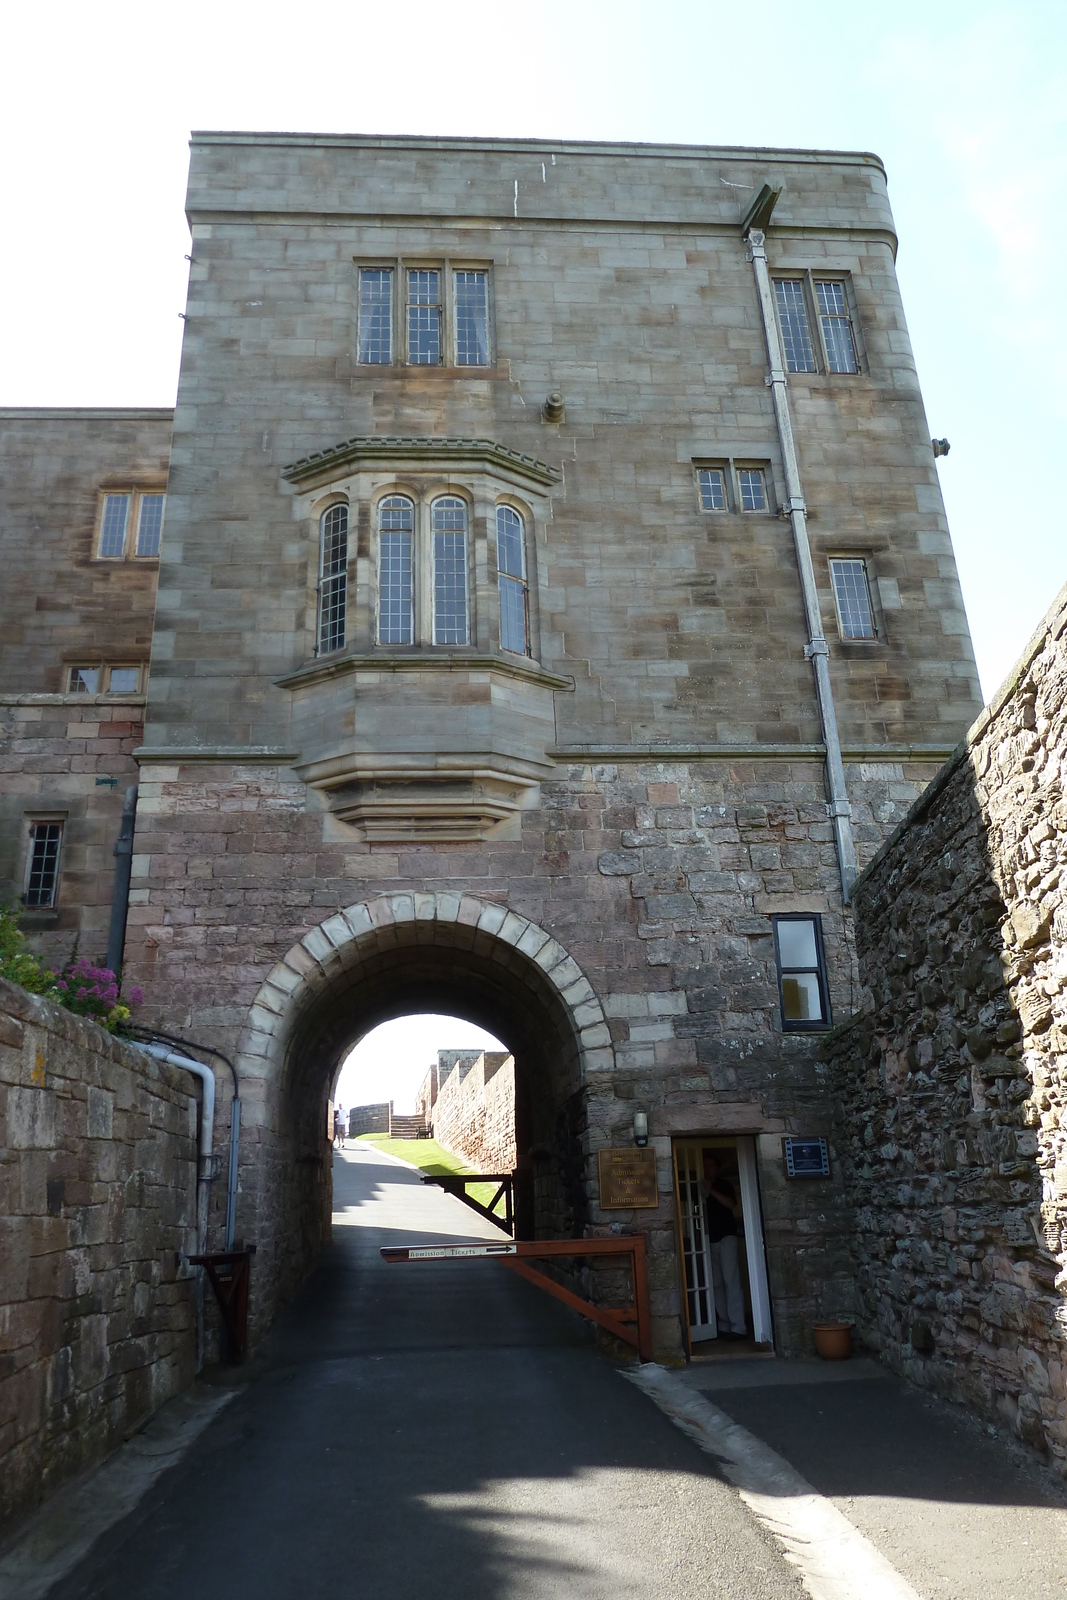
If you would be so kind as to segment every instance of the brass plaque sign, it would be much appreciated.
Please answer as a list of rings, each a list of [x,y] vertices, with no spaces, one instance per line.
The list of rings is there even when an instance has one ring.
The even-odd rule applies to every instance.
[[[657,1209],[659,1201],[657,1186],[657,1168],[655,1151],[648,1148],[614,1148],[599,1151],[599,1196],[601,1209]]]

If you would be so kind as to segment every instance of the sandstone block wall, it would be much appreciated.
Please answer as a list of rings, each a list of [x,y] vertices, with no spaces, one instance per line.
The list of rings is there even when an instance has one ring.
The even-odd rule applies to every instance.
[[[391,1133],[392,1109],[392,1102],[370,1104],[352,1108],[349,1112],[348,1135],[353,1138],[365,1134],[387,1134]]]
[[[465,1073],[456,1064],[441,1080],[434,1116],[434,1134],[438,1143],[482,1172],[511,1173],[517,1165],[515,1106],[515,1064],[512,1055],[499,1052],[482,1052]]]
[[[95,1026],[0,980],[0,1407],[0,1523],[28,1509],[70,1475],[116,1446],[194,1377],[195,1335],[192,1282],[179,1274],[178,1254],[195,1248],[196,1105],[184,1075],[115,1040]]]
[[[855,898],[864,1013],[832,1041],[829,1053],[837,1099],[836,1140],[855,1224],[860,1332],[891,1364],[935,1390],[972,1403],[1067,1468],[1067,725],[1067,589],[1063,590],[1011,678],[971,730],[967,740],[860,880]]]

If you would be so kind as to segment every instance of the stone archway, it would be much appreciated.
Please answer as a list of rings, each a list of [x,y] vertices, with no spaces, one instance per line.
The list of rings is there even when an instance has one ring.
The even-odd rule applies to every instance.
[[[244,1106],[238,1231],[258,1245],[252,1327],[259,1334],[269,1324],[278,1305],[294,1293],[329,1236],[333,1180],[323,1138],[327,1097],[343,1054],[372,1026],[415,1010],[457,1012],[499,1036],[515,1056],[525,1123],[522,1134],[533,1172],[539,1234],[565,1233],[585,1221],[586,1141],[585,1090],[591,1077],[612,1071],[614,1056],[602,1006],[579,966],[557,940],[536,924],[502,905],[464,894],[407,892],[364,899],[331,916],[296,943],[261,984],[240,1039],[238,1061]]]

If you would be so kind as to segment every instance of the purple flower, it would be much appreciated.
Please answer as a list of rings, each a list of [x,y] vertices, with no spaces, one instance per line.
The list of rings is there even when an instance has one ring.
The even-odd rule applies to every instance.
[[[128,992],[126,999],[127,1003],[131,1005],[138,1005],[142,1003],[144,997],[143,990],[137,986],[133,986]]]

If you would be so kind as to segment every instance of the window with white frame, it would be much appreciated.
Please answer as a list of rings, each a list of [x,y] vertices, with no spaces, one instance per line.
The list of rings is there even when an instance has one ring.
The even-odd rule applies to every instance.
[[[818,277],[811,273],[775,279],[774,286],[783,350],[788,371],[795,373],[813,373],[821,370],[837,374],[857,374],[860,370],[856,332],[849,300],[848,286],[845,279]]]
[[[739,503],[742,512],[765,512],[769,509],[767,493],[766,473],[764,469],[759,467],[738,467],[737,472]]]
[[[493,347],[490,270],[484,266],[458,266],[447,261],[431,265],[409,265],[400,263],[358,265],[358,309],[357,360],[359,365],[390,365],[397,361],[413,366],[488,367],[493,363]],[[400,288],[399,315],[397,309],[397,284]]]
[[[382,499],[378,508],[378,643],[389,645],[409,645],[413,643],[413,608],[414,588],[413,577],[415,510],[414,502],[406,496],[391,495]]]
[[[150,559],[159,557],[163,521],[165,497],[162,492],[130,489],[105,491],[101,496],[96,539],[96,555],[98,559],[121,560],[129,558]]]
[[[70,694],[96,695],[101,692],[103,676],[103,668],[98,664],[92,665],[76,665],[69,668],[67,689]]]
[[[830,558],[829,564],[841,637],[846,640],[873,640],[878,637],[866,561],[862,557]]]
[[[524,519],[512,506],[502,504],[497,506],[496,516],[500,638],[501,648],[524,656],[530,654],[528,584],[527,579]]]
[[[359,363],[375,365],[390,365],[393,357],[393,269],[380,267],[364,267],[359,269]]]
[[[821,919],[818,915],[784,914],[772,918],[782,1026],[785,1031],[803,1031],[827,1028],[832,1025],[822,936]]]
[[[467,531],[467,504],[461,497],[443,496],[433,501],[431,507],[433,588],[433,643],[439,645],[466,645],[469,638]]]
[[[35,820],[30,823],[28,853],[23,901],[27,908],[46,909],[55,906],[58,890],[60,858],[63,827],[62,822],[53,820]]]
[[[342,502],[328,508],[320,518],[317,654],[327,653],[343,649],[346,641],[347,582],[348,572],[348,506]]]
[[[726,511],[728,507],[725,469],[718,467],[698,468],[697,475],[701,509],[705,511]]]

